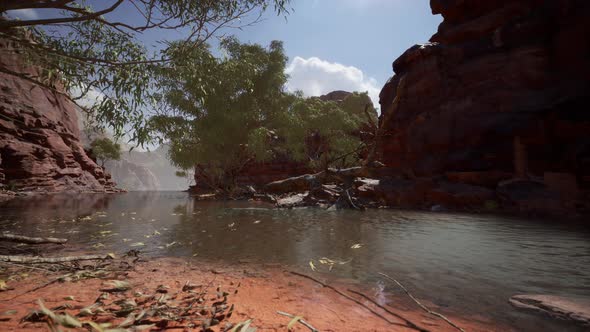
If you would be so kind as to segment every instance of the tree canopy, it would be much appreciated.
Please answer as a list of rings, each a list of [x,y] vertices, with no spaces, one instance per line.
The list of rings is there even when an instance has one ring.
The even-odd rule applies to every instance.
[[[162,133],[164,139],[169,140],[171,162],[181,169],[191,169],[196,166],[208,181],[229,190],[235,185],[234,180],[244,166],[253,161],[263,161],[286,156],[291,160],[306,163],[315,168],[326,167],[333,158],[359,149],[362,144],[358,132],[362,126],[368,122],[364,108],[369,104],[376,120],[376,115],[367,93],[354,93],[341,102],[325,101],[318,98],[305,98],[299,93],[290,93],[285,90],[287,78],[285,71],[287,61],[281,41],[274,41],[266,48],[253,44],[243,44],[232,37],[221,42],[221,57],[215,57],[210,48],[193,48],[188,56],[179,57],[172,55],[173,61],[170,67],[159,72],[162,94],[162,112],[150,120],[152,128]],[[349,165],[356,160],[352,157],[342,159],[342,165]],[[177,52],[173,46],[169,51]]]
[[[97,159],[101,160],[103,168],[105,161],[110,160],[119,160],[121,157],[121,147],[119,143],[113,142],[110,138],[104,137],[106,138],[98,138],[92,141],[90,145],[92,152]]]
[[[183,56],[183,51],[192,52],[194,48],[205,48],[206,41],[227,32],[230,28],[240,28],[258,21],[262,12],[272,7],[278,14],[287,13],[288,0],[209,0],[203,1],[181,0],[115,0],[100,2],[105,6],[99,9],[93,9],[82,0],[2,0],[0,6],[0,37],[12,40],[17,47],[15,51],[26,53],[33,64],[43,68],[42,77],[29,77],[28,73],[10,72],[8,73],[32,80],[48,88],[54,88],[46,82],[57,76],[65,85],[67,91],[56,91],[67,95],[72,94],[71,99],[87,112],[97,127],[110,127],[118,137],[126,133],[137,144],[143,144],[151,139],[145,113],[155,105],[154,95],[157,85],[153,73],[168,66],[173,61],[170,56]],[[24,9],[43,10],[44,18],[19,20],[11,17],[10,11]],[[155,30],[166,32],[167,39],[158,41],[156,47],[149,47],[142,40],[142,33]],[[94,100],[91,104],[80,102],[86,99]],[[126,20],[114,19],[125,16]]]

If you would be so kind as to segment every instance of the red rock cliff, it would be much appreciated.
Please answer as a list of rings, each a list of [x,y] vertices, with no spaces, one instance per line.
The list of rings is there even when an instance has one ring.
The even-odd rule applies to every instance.
[[[501,179],[503,173],[539,177],[557,173],[569,174],[583,186],[590,174],[590,115],[586,100],[590,93],[590,0],[431,0],[432,14],[442,14],[444,20],[428,44],[412,46],[393,63],[394,76],[387,82],[380,94],[382,117],[387,133],[378,150],[382,161],[390,167],[427,177],[462,172],[476,178],[479,171]]]
[[[68,191],[95,191],[102,192],[115,190],[115,185],[108,174],[91,159],[84,150],[80,141],[80,132],[77,119],[76,106],[64,95],[42,87],[26,79],[9,74],[11,72],[23,73],[33,76],[37,75],[37,69],[25,66],[21,60],[21,56],[8,41],[0,40],[0,185],[19,190],[55,192]],[[57,91],[63,91],[56,82]]]

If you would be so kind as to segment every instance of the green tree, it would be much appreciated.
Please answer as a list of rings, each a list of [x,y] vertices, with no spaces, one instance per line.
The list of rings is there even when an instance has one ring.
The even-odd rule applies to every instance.
[[[317,97],[307,98],[297,98],[287,113],[281,114],[282,118],[276,130],[279,137],[283,138],[283,146],[291,158],[298,161],[308,162],[309,166],[317,170],[324,169],[334,164],[340,167],[346,167],[358,165],[360,157],[359,153],[364,149],[365,144],[361,139],[361,131],[371,123],[377,121],[377,114],[367,93],[354,92],[341,102],[325,101]]]
[[[170,146],[169,152],[172,163],[183,170],[191,169],[197,165],[197,171],[214,186],[229,192],[235,187],[235,178],[246,164],[257,157],[251,148],[271,135],[273,119],[288,105],[289,96],[283,91],[287,78],[284,72],[287,60],[281,42],[273,41],[267,49],[259,45],[242,44],[233,38],[227,38],[220,45],[223,56],[215,58],[209,49],[193,47],[190,56],[176,57],[173,52],[184,51],[173,47],[171,58],[176,59],[170,68],[160,72],[160,80],[163,91],[164,113],[152,118],[151,126],[158,129],[169,142]]]
[[[106,138],[99,138],[92,141],[90,145],[93,155],[99,160],[101,160],[101,166],[104,167],[104,163],[108,160],[120,160],[121,154],[121,148],[120,144],[114,142],[110,139],[105,137]]]
[[[40,77],[31,77],[28,72],[21,72],[5,69],[6,73],[24,78],[64,94],[86,111],[94,126],[99,128],[110,127],[118,138],[126,132],[137,145],[149,142],[151,138],[145,113],[155,105],[154,94],[158,86],[154,78],[153,72],[168,67],[173,61],[169,55],[183,56],[183,51],[192,52],[194,48],[206,49],[205,44],[208,39],[231,28],[240,28],[259,21],[261,13],[271,6],[279,14],[287,13],[288,0],[115,0],[102,2],[103,8],[95,10],[87,5],[84,0],[1,0],[0,5],[0,37],[11,40],[17,52],[25,54],[32,63],[42,68]],[[22,20],[11,18],[10,10],[42,9],[49,17]],[[172,37],[178,41],[158,40],[155,47],[150,47],[143,42],[141,35],[149,31]],[[55,88],[55,77],[65,84],[65,92]],[[90,105],[81,101],[95,95],[101,96]],[[176,52],[170,52],[169,46],[173,44]]]
[[[254,161],[265,161],[286,156],[292,160],[308,163],[315,168],[326,168],[331,162],[338,161],[340,166],[349,166],[358,162],[358,156],[352,154],[363,145],[357,132],[367,121],[367,114],[371,113],[376,121],[376,114],[366,93],[353,93],[341,103],[324,101],[319,98],[305,98],[299,93],[292,94],[285,91],[286,78],[285,71],[287,60],[281,42],[273,41],[267,49],[257,45],[239,43],[236,39],[228,38],[221,43],[221,57],[214,57],[209,49],[194,48],[189,56],[178,57],[171,55],[176,60],[169,69],[159,71],[162,93],[162,112],[151,119],[151,126],[162,133],[162,137],[169,141],[171,162],[177,167],[186,170],[194,168],[199,178],[213,188],[218,188],[229,194],[236,186],[236,178],[246,165]],[[351,152],[350,156],[336,157]],[[365,105],[370,105],[368,113],[365,109]]]

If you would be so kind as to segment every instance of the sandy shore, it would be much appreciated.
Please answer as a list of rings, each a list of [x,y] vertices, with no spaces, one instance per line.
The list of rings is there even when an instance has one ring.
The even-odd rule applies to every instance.
[[[130,289],[124,292],[114,292],[109,295],[111,303],[122,299],[139,298],[148,294],[166,294],[168,306],[173,307],[182,301],[183,287],[188,284],[206,288],[207,296],[214,300],[217,290],[228,291],[227,303],[235,306],[233,313],[219,324],[211,327],[209,331],[223,331],[232,325],[252,319],[251,326],[260,331],[286,331],[291,318],[276,314],[281,311],[302,317],[307,322],[320,331],[416,331],[420,329],[410,327],[409,321],[425,331],[459,331],[446,322],[421,310],[416,304],[404,297],[395,298],[386,293],[384,307],[392,313],[387,312],[357,294],[351,293],[349,289],[355,290],[377,300],[375,290],[361,288],[353,283],[328,279],[328,276],[310,271],[301,272],[328,284],[358,300],[365,306],[354,302],[331,289],[280,266],[244,264],[225,266],[177,258],[159,258],[136,263],[130,268],[117,274],[115,278],[129,283]],[[48,330],[47,324],[42,320],[38,322],[20,321],[31,311],[39,308],[38,299],[42,300],[48,308],[63,307],[57,309],[75,316],[83,308],[92,305],[101,295],[107,280],[99,278],[53,283],[34,291],[30,291],[47,283],[63,273],[50,273],[37,270],[29,270],[24,275],[21,270],[20,275],[6,283],[10,289],[0,293],[0,331],[29,331]],[[467,331],[511,331],[506,327],[470,317],[448,316],[453,322]],[[187,324],[191,317],[183,321],[160,324],[148,330],[202,331],[201,327]],[[110,322],[115,326],[126,319],[107,313],[95,313],[91,316],[79,317],[79,321]],[[292,331],[310,331],[307,327],[297,323]],[[425,300],[433,310],[438,309]]]

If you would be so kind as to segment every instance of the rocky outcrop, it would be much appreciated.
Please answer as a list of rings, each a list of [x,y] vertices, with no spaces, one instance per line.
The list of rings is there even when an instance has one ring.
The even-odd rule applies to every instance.
[[[110,176],[88,156],[80,141],[80,133],[77,121],[76,106],[67,98],[59,81],[50,82],[55,91],[34,83],[25,77],[30,76],[38,76],[38,69],[24,64],[18,51],[7,40],[0,40],[0,49],[2,53],[0,60],[0,181],[6,188],[24,191],[40,191],[47,192],[78,191],[107,192],[116,190],[115,185]],[[16,76],[12,73],[19,73],[25,76]]]
[[[393,62],[394,75],[385,85],[380,94],[381,114],[380,120],[386,132],[378,147],[378,159],[408,178],[434,178],[450,182],[496,189],[501,182],[513,178],[536,182],[543,187],[534,194],[545,199],[550,196],[547,192],[557,195],[557,204],[562,208],[571,200],[579,200],[583,189],[589,187],[590,163],[590,117],[586,104],[590,91],[590,2],[582,0],[541,1],[537,0],[431,0],[432,12],[443,16],[444,20],[429,43],[413,46]],[[508,191],[515,188],[510,186],[498,191],[509,200]],[[519,205],[522,200],[512,201],[518,209],[526,209],[527,204]]]
[[[566,298],[557,296],[545,295],[515,295],[508,300],[514,307],[532,311],[549,316],[556,319],[574,322],[587,327],[590,327],[590,302],[589,300]]]

